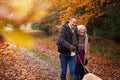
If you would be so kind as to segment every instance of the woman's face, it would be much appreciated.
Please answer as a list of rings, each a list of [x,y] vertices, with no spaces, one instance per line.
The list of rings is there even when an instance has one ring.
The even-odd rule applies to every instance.
[[[80,29],[79,32],[80,35],[84,35],[85,33],[85,29]]]

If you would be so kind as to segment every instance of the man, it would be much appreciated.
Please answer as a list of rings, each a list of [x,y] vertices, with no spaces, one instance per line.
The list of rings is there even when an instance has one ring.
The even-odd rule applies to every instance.
[[[73,18],[70,18],[69,22],[65,23],[60,30],[58,36],[58,51],[60,54],[59,58],[60,56],[61,71],[61,77],[60,75],[61,80],[66,80],[67,66],[68,65],[69,65],[70,75],[70,80],[74,80],[76,79],[75,72],[76,58],[76,51],[77,41],[76,36],[77,32],[76,28],[77,24],[77,19],[75,17],[71,17]]]

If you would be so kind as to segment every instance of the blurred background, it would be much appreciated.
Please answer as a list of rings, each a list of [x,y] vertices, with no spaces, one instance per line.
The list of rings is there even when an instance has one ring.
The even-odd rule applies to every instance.
[[[88,34],[90,35],[91,39],[91,51],[97,53],[99,53],[105,56],[112,57],[119,59],[120,59],[120,11],[120,1],[118,0],[51,0],[53,1],[47,0],[0,0],[0,35],[7,39],[21,45],[29,46],[33,45],[32,40],[36,38],[40,38],[44,36],[48,36],[52,37],[57,43],[57,37],[58,31],[63,23],[67,21],[68,21],[70,16],[74,16],[78,18],[78,24],[82,24],[86,26],[88,30]]]

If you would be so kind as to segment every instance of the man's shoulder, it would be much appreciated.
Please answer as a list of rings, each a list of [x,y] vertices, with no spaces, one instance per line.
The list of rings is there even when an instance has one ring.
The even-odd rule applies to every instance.
[[[67,23],[62,24],[62,27],[68,27],[69,26],[68,23],[70,22],[65,22]]]

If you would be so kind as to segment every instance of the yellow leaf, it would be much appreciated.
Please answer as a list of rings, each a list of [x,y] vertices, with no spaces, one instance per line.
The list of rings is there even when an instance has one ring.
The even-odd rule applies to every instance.
[[[30,48],[34,47],[33,46],[33,40],[31,36],[27,34],[22,31],[18,30],[12,30],[14,31],[9,31],[4,33],[4,37],[9,41],[14,43],[23,47]]]
[[[20,54],[20,52],[18,51],[16,51],[16,54]]]
[[[107,78],[107,80],[113,80],[111,78]]]
[[[0,57],[2,57],[3,56],[0,52]]]

